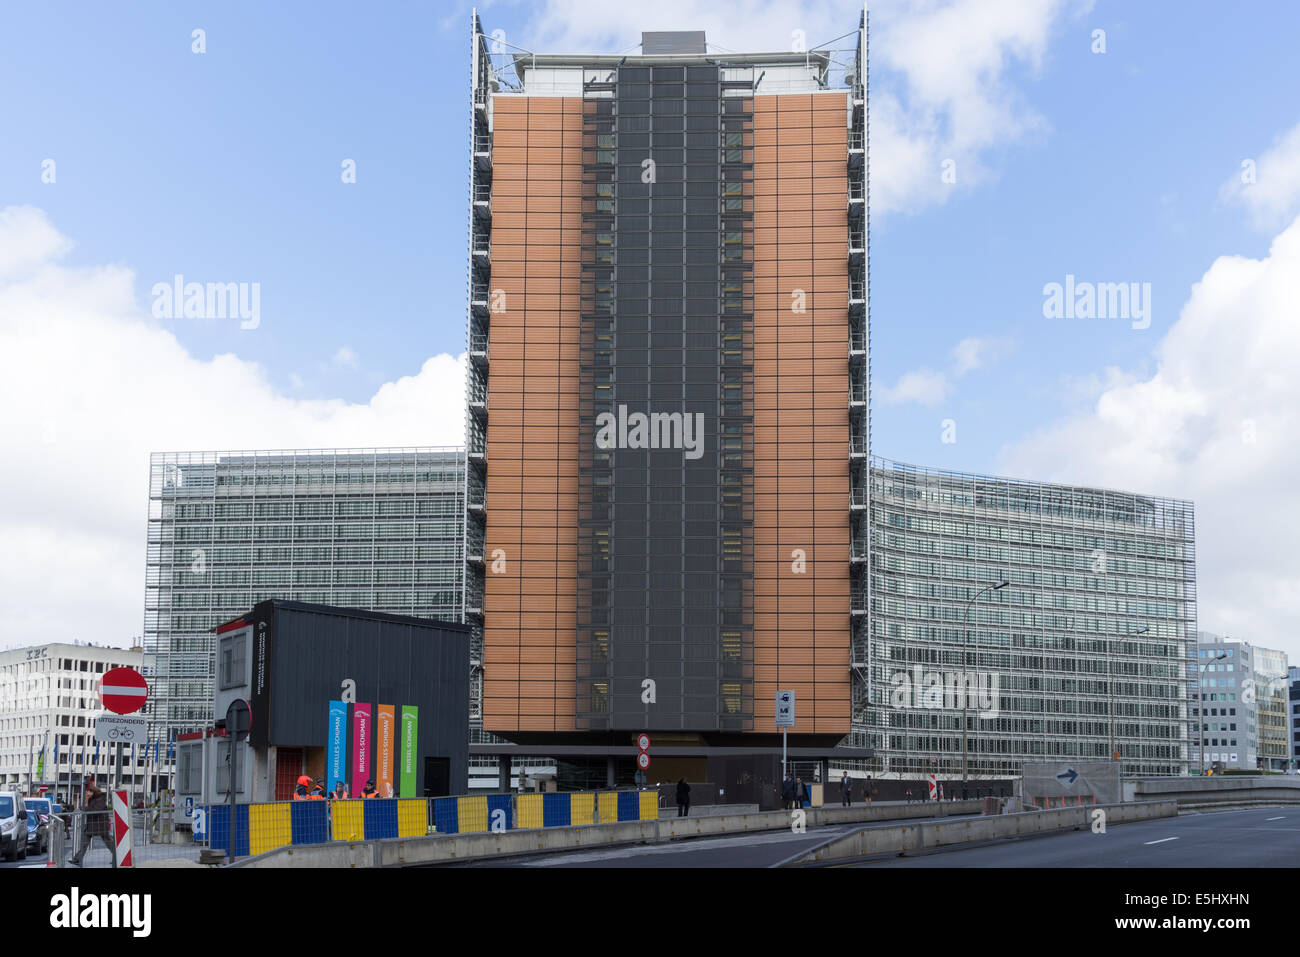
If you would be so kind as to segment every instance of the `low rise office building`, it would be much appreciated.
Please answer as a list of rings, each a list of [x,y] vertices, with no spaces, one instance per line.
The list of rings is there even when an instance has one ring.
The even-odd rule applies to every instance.
[[[86,777],[93,775],[106,784],[116,779],[115,750],[107,743],[97,743],[94,737],[95,717],[103,712],[99,694],[100,680],[105,672],[118,667],[142,668],[142,650],[78,643],[54,643],[0,651],[0,787],[34,791],[44,785],[65,796],[79,788]],[[152,789],[155,769],[152,751],[142,746],[124,751],[121,769],[122,786],[133,790]]]
[[[469,630],[462,624],[295,602],[268,600],[215,629],[217,671],[211,709],[216,718],[213,728],[182,734],[178,740],[177,797],[198,804],[223,803],[231,795],[231,739],[243,741],[234,745],[235,793],[239,803],[291,800],[300,775],[323,780],[331,792],[341,783],[351,797],[359,796],[367,780],[374,779],[379,796],[421,797],[463,793],[468,756]],[[248,727],[232,728],[226,719],[234,702],[247,706]]]

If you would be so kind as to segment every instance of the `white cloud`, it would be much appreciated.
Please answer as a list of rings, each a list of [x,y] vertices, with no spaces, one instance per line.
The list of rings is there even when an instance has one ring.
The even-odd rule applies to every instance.
[[[1090,9],[1092,0],[959,0],[917,3],[902,0],[871,3],[871,182],[873,215],[914,210],[946,201],[953,191],[976,185],[990,174],[985,154],[1044,128],[1044,122],[1007,80],[1008,69],[1016,62],[1039,68],[1053,32],[1067,15]],[[627,6],[596,0],[545,0],[520,35],[507,36],[507,42],[538,52],[634,52],[643,30],[704,30],[713,51],[790,51],[795,30],[801,31],[809,48],[848,34],[856,33],[861,2],[790,2],[786,0],[741,0],[703,5],[687,0],[660,0],[629,17]],[[943,183],[941,163],[948,158],[956,161],[956,184]],[[830,44],[833,48],[853,47],[854,35]],[[489,10],[483,26],[490,34],[494,28]]]
[[[926,369],[915,370],[905,373],[894,387],[878,387],[876,393],[887,405],[914,402],[931,407],[943,401],[953,390],[955,381],[970,372],[981,368],[1009,353],[1014,345],[1007,339],[970,337],[960,341],[951,351],[953,365],[949,373]]]
[[[0,281],[19,275],[36,271],[46,262],[65,255],[72,247],[72,242],[58,232],[39,209],[26,206],[10,206],[0,209]]]
[[[983,367],[1008,353],[1011,349],[1011,343],[1004,339],[971,337],[962,340],[952,351],[954,362],[953,376],[959,377]]]
[[[143,614],[144,536],[150,451],[459,445],[463,440],[462,415],[446,413],[462,408],[464,358],[441,355],[427,359],[418,373],[382,385],[366,404],[291,398],[276,390],[258,365],[227,353],[206,361],[194,357],[134,299],[132,271],[116,266],[73,268],[57,260],[71,246],[40,209],[13,206],[0,211],[0,354],[8,359],[0,385],[0,484],[7,506],[0,514],[0,593],[9,599],[0,645],[76,639],[121,643],[140,632]]]
[[[951,385],[945,374],[925,369],[905,373],[894,387],[882,387],[876,391],[879,396],[886,404],[898,404],[908,402],[914,402],[927,406],[934,406],[944,400],[951,390]]]
[[[1243,161],[1243,167],[1221,186],[1220,200],[1241,205],[1246,209],[1254,225],[1261,230],[1277,230],[1300,211],[1300,123],[1277,138],[1272,146],[1256,159],[1248,158]]]
[[[356,352],[348,345],[344,345],[338,349],[332,358],[333,364],[340,367],[355,368],[358,366],[359,358]]]
[[[1091,411],[1062,421],[1002,450],[998,472],[1192,499],[1196,507],[1199,610],[1200,627],[1300,655],[1300,508],[1296,507],[1296,479],[1300,471],[1300,281],[1300,222],[1299,218],[1275,238],[1264,260],[1227,255],[1216,260],[1192,289],[1177,321],[1155,349],[1155,374],[1129,377],[1112,373]]]

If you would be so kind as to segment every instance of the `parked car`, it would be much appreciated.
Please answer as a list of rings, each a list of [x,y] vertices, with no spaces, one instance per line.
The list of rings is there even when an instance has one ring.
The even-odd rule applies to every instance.
[[[23,794],[15,791],[0,791],[0,854],[6,860],[25,859],[27,851],[26,828],[27,813],[25,809]]]
[[[52,812],[52,803],[49,798],[27,797],[24,801],[28,816],[28,850],[40,854],[45,854],[49,849],[49,828],[53,825]]]

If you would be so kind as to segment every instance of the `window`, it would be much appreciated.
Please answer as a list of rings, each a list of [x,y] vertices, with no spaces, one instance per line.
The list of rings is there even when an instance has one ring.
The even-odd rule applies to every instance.
[[[242,633],[221,638],[219,654],[220,680],[221,691],[243,686],[248,682],[245,675],[246,667],[246,636]]]
[[[178,749],[177,758],[178,791],[183,794],[192,794],[201,792],[202,757],[200,745],[183,746]]]

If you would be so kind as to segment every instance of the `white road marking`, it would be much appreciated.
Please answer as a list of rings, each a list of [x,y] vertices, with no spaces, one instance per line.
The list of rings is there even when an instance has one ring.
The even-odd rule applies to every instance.
[[[1148,842],[1143,842],[1147,845],[1157,844],[1179,839],[1178,837],[1171,837],[1167,838]]]
[[[1272,817],[1265,820],[1270,821],[1280,820],[1285,818],[1285,816],[1278,816],[1276,817]]]

